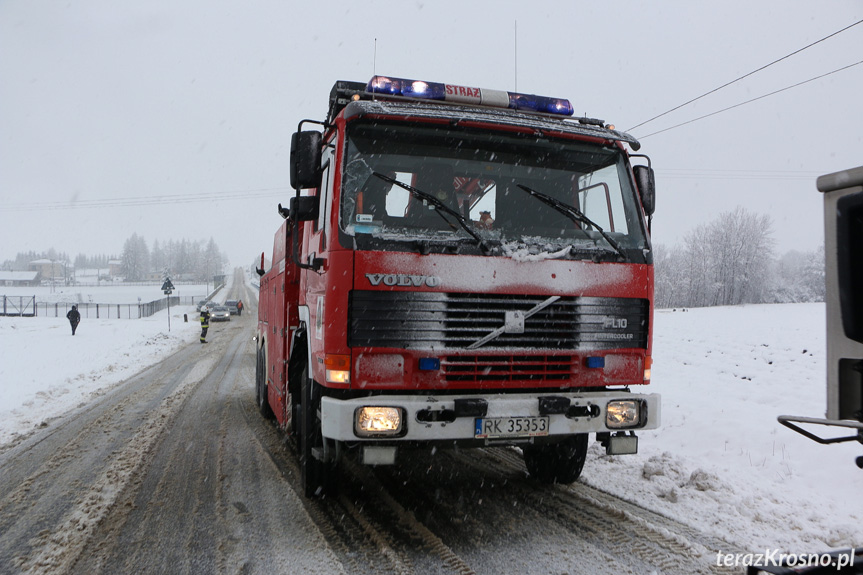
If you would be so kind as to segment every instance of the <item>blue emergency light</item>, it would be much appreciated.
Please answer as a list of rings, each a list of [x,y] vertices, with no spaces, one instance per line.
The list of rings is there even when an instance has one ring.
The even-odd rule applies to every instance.
[[[574,110],[569,100],[535,95],[470,87],[408,79],[374,76],[366,86],[366,92],[413,98],[434,100],[530,111],[567,116],[573,116]]]
[[[420,370],[425,371],[435,371],[440,370],[440,362],[439,358],[429,358],[420,358],[418,365]]]

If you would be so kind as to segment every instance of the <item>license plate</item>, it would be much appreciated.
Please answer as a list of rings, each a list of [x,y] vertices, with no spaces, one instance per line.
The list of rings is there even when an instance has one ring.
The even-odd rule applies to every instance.
[[[549,417],[526,416],[524,417],[509,417],[479,418],[475,419],[475,438],[508,438],[542,436],[549,435]]]

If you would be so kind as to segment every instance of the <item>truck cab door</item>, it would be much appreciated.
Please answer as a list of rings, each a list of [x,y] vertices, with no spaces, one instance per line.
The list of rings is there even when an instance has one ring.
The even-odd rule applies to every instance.
[[[309,316],[308,335],[309,351],[312,357],[309,375],[316,379],[317,355],[323,362],[322,351],[324,344],[324,321],[327,311],[327,307],[333,298],[326,292],[330,281],[328,270],[330,269],[331,245],[333,241],[333,220],[335,153],[332,146],[326,145],[322,154],[320,187],[316,190],[318,202],[318,217],[314,220],[305,222],[305,240],[302,252],[304,263],[318,262],[315,270],[306,270],[303,274],[304,283],[300,290],[308,309]]]

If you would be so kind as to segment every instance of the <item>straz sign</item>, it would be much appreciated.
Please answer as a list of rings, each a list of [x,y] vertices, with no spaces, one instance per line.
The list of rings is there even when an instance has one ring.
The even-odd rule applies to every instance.
[[[462,103],[476,105],[484,105],[502,107],[509,107],[509,94],[504,91],[484,89],[462,86],[445,84],[445,100],[451,102]]]
[[[482,96],[481,89],[447,84],[445,87],[447,100],[458,101],[468,103],[480,104],[482,100]]]
[[[420,287],[425,286],[434,288],[439,287],[441,283],[441,279],[436,276],[413,275],[405,274],[376,274],[368,273],[364,274],[372,286],[378,286],[382,284],[389,287]]]

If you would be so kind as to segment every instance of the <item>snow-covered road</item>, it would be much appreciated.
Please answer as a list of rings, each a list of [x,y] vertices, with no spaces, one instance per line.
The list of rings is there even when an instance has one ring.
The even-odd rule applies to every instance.
[[[806,552],[863,545],[863,511],[857,497],[863,484],[863,474],[853,463],[862,450],[857,443],[822,447],[776,424],[777,414],[824,415],[824,307],[822,303],[702,309],[683,311],[657,310],[655,320],[653,391],[663,394],[662,429],[641,433],[638,456],[609,457],[593,444],[580,482],[692,527],[704,536],[703,541],[724,540],[736,549]],[[51,419],[86,404],[102,391],[196,338],[198,326],[182,323],[182,309],[177,314],[168,335],[165,311],[150,320],[115,320],[106,324],[83,325],[73,339],[64,321],[39,318],[0,318],[0,348],[5,349],[0,366],[0,437],[8,454],[30,434],[45,434],[62,421]],[[217,340],[240,322],[234,322],[210,330]],[[543,564],[565,570],[572,565],[563,558]],[[732,551],[705,547],[711,554]],[[239,385],[235,393],[251,392]],[[705,567],[713,558],[704,556]]]

